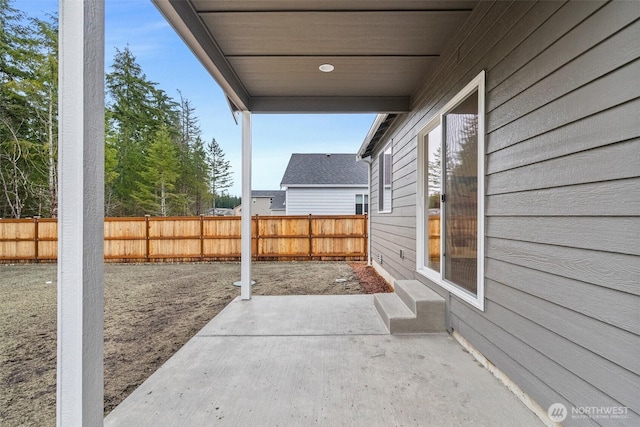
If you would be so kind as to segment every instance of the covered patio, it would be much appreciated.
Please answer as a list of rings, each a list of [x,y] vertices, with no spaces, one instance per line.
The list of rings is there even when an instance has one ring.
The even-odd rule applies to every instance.
[[[305,297],[251,297],[251,211],[242,211],[242,264],[241,294],[104,420],[105,426],[237,425],[540,425],[540,420],[448,333],[391,335],[376,311],[373,296]],[[236,119],[240,118],[243,130],[242,199],[251,198],[251,114],[256,113],[379,113],[376,129],[386,120],[410,111],[420,100],[414,96],[478,3],[474,1],[285,1],[152,0],[223,89]],[[100,425],[102,421],[102,266],[103,108],[103,1],[61,2],[61,162],[60,239],[58,326],[58,425]]]
[[[372,295],[344,296],[254,296],[251,301],[234,300],[166,363],[105,418],[105,426],[226,426],[346,425],[357,426],[416,426],[435,425],[534,426],[543,424],[522,402],[484,368],[450,334],[389,335],[374,306]]]

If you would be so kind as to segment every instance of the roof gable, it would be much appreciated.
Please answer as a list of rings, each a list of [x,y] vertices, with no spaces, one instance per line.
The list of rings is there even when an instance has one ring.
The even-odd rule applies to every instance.
[[[356,154],[346,154],[342,153],[338,154],[322,154],[294,153],[291,157],[288,165],[281,182],[281,186],[307,186],[318,185],[327,186],[331,185],[340,186],[368,185],[368,167],[366,163],[362,162],[358,162]]]

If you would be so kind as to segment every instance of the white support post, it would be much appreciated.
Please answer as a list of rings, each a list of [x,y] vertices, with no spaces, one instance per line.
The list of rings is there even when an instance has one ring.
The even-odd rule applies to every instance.
[[[251,112],[247,111],[242,111],[242,201],[241,224],[241,300],[250,300],[251,296],[251,269],[252,247],[251,202],[251,187],[252,147]]]
[[[104,167],[104,0],[60,0],[59,5],[59,193],[58,245],[57,390],[57,426],[103,426],[103,324],[104,290],[103,257],[104,199],[103,195]]]
[[[372,196],[371,192],[372,164],[372,157],[367,162],[368,172],[368,176],[367,195],[368,199],[367,224],[367,265],[372,267],[372,256],[371,251],[372,247],[371,240],[371,204]]]

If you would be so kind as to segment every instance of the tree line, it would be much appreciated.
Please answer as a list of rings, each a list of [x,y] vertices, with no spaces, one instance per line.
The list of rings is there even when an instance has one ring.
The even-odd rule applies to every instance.
[[[215,208],[237,206],[241,199],[228,195],[227,190],[233,183],[230,163],[215,138],[205,144],[193,104],[178,90],[175,99],[147,78],[129,47],[116,49],[105,83],[105,216],[134,216],[147,214],[156,216],[209,214]],[[12,7],[11,0],[0,0],[0,218],[17,218],[33,216],[57,217],[58,77],[58,25],[56,16],[48,16],[46,20],[26,17],[22,12]]]

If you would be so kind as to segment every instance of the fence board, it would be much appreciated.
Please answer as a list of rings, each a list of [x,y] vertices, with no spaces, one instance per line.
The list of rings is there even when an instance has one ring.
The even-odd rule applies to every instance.
[[[241,239],[241,217],[146,217],[129,218],[104,218],[104,250],[105,260],[114,262],[211,261],[215,260],[234,261],[240,259]],[[351,216],[256,216],[252,217],[252,257],[258,260],[301,260],[306,259],[367,260],[367,217],[359,215]],[[57,219],[35,219],[0,220],[0,262],[30,262],[55,261],[57,257]]]

